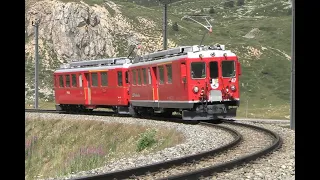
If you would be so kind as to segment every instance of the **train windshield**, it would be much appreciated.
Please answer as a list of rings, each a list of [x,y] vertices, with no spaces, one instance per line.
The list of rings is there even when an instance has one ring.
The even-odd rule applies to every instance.
[[[222,61],[222,76],[225,77],[234,77],[235,75],[235,62],[233,61]]]
[[[213,79],[217,79],[218,77],[218,62],[214,61],[213,61],[209,63],[210,73],[210,78]]]
[[[191,65],[191,77],[194,78],[205,78],[206,76],[206,64],[203,62],[192,62]]]

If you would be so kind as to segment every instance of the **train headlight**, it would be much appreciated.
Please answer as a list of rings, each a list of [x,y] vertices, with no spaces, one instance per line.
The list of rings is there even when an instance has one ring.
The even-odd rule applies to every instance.
[[[200,95],[200,96],[204,96],[204,90],[202,88]]]
[[[235,85],[231,85],[231,87],[230,87],[232,91],[236,91],[236,89]]]
[[[199,89],[196,85],[193,89],[194,93],[198,93],[199,91]]]

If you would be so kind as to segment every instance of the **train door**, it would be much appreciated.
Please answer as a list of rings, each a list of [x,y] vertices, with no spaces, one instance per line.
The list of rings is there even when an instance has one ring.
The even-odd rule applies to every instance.
[[[158,89],[159,91],[158,87],[159,88],[158,80],[157,71],[157,67],[152,67],[151,71],[152,79],[152,84],[153,96],[153,100],[156,104],[157,107],[159,107],[159,96]]]
[[[181,82],[184,86],[185,90],[186,89],[187,77],[187,70],[185,62],[182,62],[180,66],[181,74],[180,73],[181,77]]]
[[[89,73],[84,73],[84,79],[83,83],[84,82],[83,84],[85,97],[85,103],[86,105],[90,105],[91,103],[91,85]]]
[[[79,98],[80,104],[84,104],[85,102],[85,97],[84,99],[85,94],[84,93],[83,82],[84,82],[83,78],[83,74],[81,73],[79,73],[78,78],[79,92],[80,93]]]

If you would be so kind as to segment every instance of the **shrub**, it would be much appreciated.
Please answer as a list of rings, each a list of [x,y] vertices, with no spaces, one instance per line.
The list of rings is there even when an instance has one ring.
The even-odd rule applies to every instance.
[[[175,31],[179,31],[179,28],[177,22],[174,22],[172,26],[172,29]]]
[[[234,1],[232,0],[228,0],[224,2],[224,7],[229,8],[235,7],[234,6]]]
[[[209,11],[210,14],[214,14],[215,12],[212,6]]]
[[[244,4],[244,0],[238,0],[237,2],[237,6],[243,6]]]
[[[150,131],[147,131],[141,135],[140,136],[140,137],[137,144],[137,151],[139,152],[149,147],[150,147],[157,142],[155,138],[155,135],[156,131],[154,130]]]

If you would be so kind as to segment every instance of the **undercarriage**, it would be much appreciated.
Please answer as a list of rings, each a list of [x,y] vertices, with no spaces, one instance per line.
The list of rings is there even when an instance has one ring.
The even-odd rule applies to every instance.
[[[194,108],[189,110],[183,110],[182,113],[182,119],[185,120],[215,120],[223,118],[231,118],[236,116],[236,112],[239,104],[239,101],[231,101],[229,102],[216,104],[218,103],[205,103],[207,104],[201,103],[196,103],[194,104]]]

